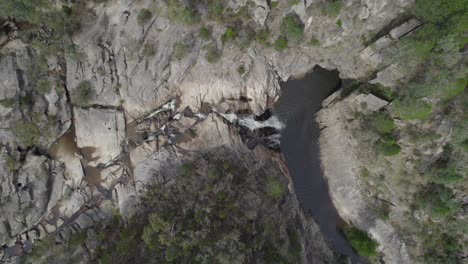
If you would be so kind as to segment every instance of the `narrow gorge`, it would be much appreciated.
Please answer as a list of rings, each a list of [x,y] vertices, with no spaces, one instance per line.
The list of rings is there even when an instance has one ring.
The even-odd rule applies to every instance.
[[[467,0],[313,0],[80,0],[0,0],[0,263],[398,263],[464,263],[468,257],[466,229],[468,206],[467,184],[468,144],[466,41]]]

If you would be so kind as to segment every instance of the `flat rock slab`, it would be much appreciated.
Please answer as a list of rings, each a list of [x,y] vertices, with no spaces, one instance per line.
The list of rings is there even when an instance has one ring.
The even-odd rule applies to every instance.
[[[100,162],[105,164],[116,158],[122,152],[121,143],[123,142],[125,134],[125,120],[122,112],[112,109],[89,109],[75,108],[74,112],[75,130],[77,146],[80,148],[85,156],[89,161],[88,165],[97,166]]]

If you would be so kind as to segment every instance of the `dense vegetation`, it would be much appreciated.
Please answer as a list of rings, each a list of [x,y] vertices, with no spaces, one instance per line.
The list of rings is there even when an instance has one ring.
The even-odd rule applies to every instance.
[[[351,244],[353,248],[359,255],[367,257],[371,257],[376,255],[378,251],[376,251],[378,244],[373,240],[364,232],[352,226],[349,226],[342,229],[345,236]]]
[[[143,200],[144,211],[140,211],[128,224],[124,224],[118,215],[104,228],[96,227],[90,233],[96,233],[101,245],[95,250],[94,258],[97,263],[247,263],[298,263],[302,253],[301,239],[295,224],[295,217],[290,208],[282,206],[280,201],[285,198],[286,190],[285,179],[272,168],[262,168],[256,171],[251,171],[242,165],[209,156],[180,166],[179,176],[173,179],[164,181],[149,188]],[[35,264],[53,258],[45,252],[44,243],[39,243],[32,253],[28,255]],[[73,234],[64,246],[67,251],[84,243],[90,231]],[[276,217],[271,217],[272,212]]]
[[[423,22],[422,26],[398,42],[398,55],[388,59],[400,65],[407,73],[400,86],[390,89],[364,84],[349,85],[343,96],[355,91],[371,93],[392,103],[382,111],[369,115],[360,116],[365,129],[372,132],[376,139],[371,148],[363,147],[361,152],[364,159],[373,160],[363,168],[362,177],[369,191],[378,193],[379,201],[372,200],[371,204],[377,204],[376,212],[399,229],[406,241],[410,254],[420,263],[461,263],[463,253],[466,249],[466,239],[463,224],[463,199],[468,191],[466,185],[468,152],[462,143],[467,141],[468,116],[467,70],[465,57],[467,40],[466,36],[468,11],[468,2],[463,0],[449,1],[427,0],[417,0],[411,13]],[[399,203],[410,208],[406,213],[392,212],[392,207],[385,199]],[[440,132],[441,124],[446,124],[451,131]],[[364,140],[369,140],[370,136],[355,133]]]

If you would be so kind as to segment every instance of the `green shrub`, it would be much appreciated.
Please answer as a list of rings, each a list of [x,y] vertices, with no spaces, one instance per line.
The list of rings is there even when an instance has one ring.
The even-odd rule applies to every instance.
[[[265,187],[267,195],[271,198],[276,200],[277,199],[281,197],[284,191],[284,187],[281,182],[280,182],[276,179],[273,177],[267,177]]]
[[[334,17],[338,16],[341,10],[342,6],[342,0],[327,0],[325,3],[325,13],[329,16]]]
[[[9,172],[14,172],[16,169],[18,163],[15,158],[7,154],[5,156],[5,166]]]
[[[212,34],[211,30],[205,27],[202,27],[199,32],[199,35],[201,39],[206,40],[210,40],[212,36]]]
[[[353,248],[359,255],[367,257],[371,257],[376,255],[377,253],[376,248],[377,250],[378,245],[379,244],[372,239],[364,232],[354,227],[345,227],[347,228],[343,228],[343,233],[344,231],[345,236],[350,243]]]
[[[179,60],[181,60],[187,56],[188,52],[188,46],[186,44],[179,42],[177,42],[174,47],[174,56]]]
[[[245,71],[245,69],[244,65],[240,65],[237,69],[237,71],[241,76],[244,75]]]
[[[381,142],[379,145],[380,150],[383,155],[386,156],[393,156],[399,154],[401,150],[401,148],[398,144],[394,143]]]
[[[10,108],[14,106],[16,101],[15,99],[11,98],[7,98],[0,100],[0,104],[4,107],[6,108]]]
[[[177,23],[188,25],[192,25],[198,22],[198,20],[195,14],[195,10],[193,9],[191,5],[187,6],[182,5],[178,0],[168,0],[167,3],[167,9],[165,14],[168,19]]]
[[[275,42],[274,45],[275,50],[280,51],[280,52],[284,50],[288,47],[288,42],[286,38],[282,36],[279,36]]]
[[[454,168],[444,168],[442,169],[437,169],[431,172],[431,181],[437,184],[449,185],[459,183],[464,181],[462,180],[464,180],[462,175],[456,172]]]
[[[309,45],[312,46],[318,46],[320,45],[320,41],[316,38],[315,37],[311,37],[310,42],[309,40]]]
[[[82,245],[87,237],[87,235],[85,231],[81,231],[81,232],[73,234],[68,240],[67,243],[69,247],[77,247]]]
[[[340,18],[338,21],[337,19],[336,25],[340,28],[342,28],[342,21]]]
[[[268,46],[269,44],[270,33],[267,29],[263,29],[259,31],[256,36],[257,43],[258,43],[263,46]]]
[[[180,174],[185,177],[190,176],[194,173],[195,169],[195,166],[191,163],[185,163],[187,164],[183,164],[180,168]]]
[[[393,113],[398,117],[404,120],[423,120],[427,118],[431,114],[432,110],[431,105],[419,99],[413,99],[409,97],[398,99],[392,103],[392,107]]]
[[[463,0],[441,1],[439,0],[416,0],[413,10],[414,14],[424,21],[427,21],[433,23],[444,23],[450,18],[458,14],[466,12],[467,8],[467,1]]]
[[[298,4],[300,1],[301,0],[287,0],[289,6],[293,6]]]
[[[25,121],[23,120],[19,120],[14,123],[12,130],[21,143],[25,146],[31,146],[39,144],[40,139],[43,132],[36,122]]]
[[[40,80],[36,85],[36,90],[39,94],[44,95],[50,92],[50,85],[49,81],[45,80]]]
[[[223,44],[227,42],[235,39],[237,35],[236,31],[232,28],[230,27],[229,26],[221,37],[221,40]]]
[[[221,51],[217,49],[214,45],[210,45],[206,47],[206,57],[205,55],[206,60],[210,63],[215,63],[220,60],[221,55]]]
[[[145,8],[143,8],[139,13],[137,18],[137,22],[141,25],[143,25],[149,22],[153,15],[151,11]]]
[[[468,139],[464,139],[466,140],[462,141],[461,145],[462,149],[466,152],[468,152]]]
[[[288,15],[284,17],[283,16],[280,27],[280,31],[282,34],[284,36],[289,40],[297,42],[301,40],[303,37],[304,26],[301,21],[297,16],[293,15]]]
[[[373,114],[371,117],[370,124],[372,128],[376,131],[381,134],[384,134],[391,133],[395,127],[395,125],[393,120],[387,113],[381,112],[380,112]]]
[[[75,106],[79,106],[84,107],[89,106],[94,95],[94,91],[92,88],[91,82],[87,80],[84,80],[79,83],[76,88],[72,91],[71,96],[71,101]]]
[[[152,43],[145,43],[143,49],[142,53],[145,57],[149,58],[154,56],[156,53],[155,49],[154,48],[154,44]]]
[[[429,213],[432,217],[439,218],[443,218],[454,213],[461,207],[460,203],[455,200],[455,197],[451,189],[446,187],[442,185],[431,185],[421,192],[422,193],[417,194],[415,201],[418,207]]]

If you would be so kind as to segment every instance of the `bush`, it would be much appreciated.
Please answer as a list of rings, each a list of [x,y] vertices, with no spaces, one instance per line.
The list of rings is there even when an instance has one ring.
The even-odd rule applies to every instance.
[[[202,27],[199,32],[199,35],[201,39],[206,40],[210,40],[212,36],[212,34],[211,30],[205,27]]]
[[[437,169],[431,172],[431,181],[437,184],[448,185],[454,184],[458,183],[463,182],[463,176],[460,174],[456,172],[454,168],[444,168],[442,169]]]
[[[284,191],[284,186],[278,180],[273,177],[267,177],[265,187],[267,195],[271,198],[276,200],[277,199],[281,197]]]
[[[221,55],[221,51],[219,51],[214,45],[210,45],[206,47],[206,57],[205,55],[206,60],[210,63],[215,63],[220,60]]]
[[[238,74],[242,76],[245,72],[245,68],[244,65],[240,65],[237,69],[237,72],[240,73]]]
[[[19,120],[14,123],[12,130],[13,132],[17,137],[21,144],[28,147],[29,146],[33,146],[39,144],[42,133],[43,132],[36,122],[25,121],[23,120]]]
[[[259,31],[256,36],[257,43],[258,43],[263,46],[268,46],[269,44],[270,33],[267,29],[263,29]]]
[[[327,0],[326,4],[325,2],[325,6],[324,10],[327,16],[335,17],[338,16],[341,10],[342,6],[342,0]]]
[[[235,30],[232,28],[230,27],[229,26],[221,37],[221,40],[223,44],[227,42],[235,39],[237,34]]]
[[[40,95],[44,95],[50,92],[50,85],[49,81],[45,80],[39,80],[36,86],[36,90]]]
[[[404,120],[423,120],[427,118],[431,114],[432,110],[431,105],[419,99],[413,99],[409,97],[398,99],[392,103],[392,107],[393,113],[400,118]]]
[[[188,52],[188,46],[180,42],[177,42],[174,47],[174,56],[179,60],[181,60],[187,56]]]
[[[342,28],[342,21],[340,18],[338,21],[337,19],[336,25],[340,28]]]
[[[318,46],[320,45],[320,41],[316,38],[315,37],[311,37],[310,42],[309,40],[309,45],[312,46]]]
[[[137,18],[137,22],[141,25],[143,25],[147,23],[151,19],[153,15],[151,11],[145,8],[143,8],[139,13]]]
[[[385,156],[393,156],[399,154],[401,150],[401,148],[398,144],[394,142],[384,141],[378,141],[377,145],[377,149]]]
[[[454,0],[450,1],[430,0],[416,0],[413,10],[414,14],[424,21],[427,21],[433,23],[444,23],[450,18],[458,14],[466,12],[467,6],[466,0]]]
[[[72,91],[71,96],[71,101],[75,106],[79,106],[84,107],[89,106],[94,95],[94,91],[92,88],[91,82],[87,80],[85,80],[80,82],[76,88]]]
[[[285,35],[287,39],[293,41],[300,41],[303,37],[304,26],[301,21],[297,16],[290,15],[286,15],[288,16],[283,17],[280,27],[280,31],[284,37]]]
[[[359,255],[367,257],[371,257],[376,255],[377,251],[378,243],[372,239],[364,232],[354,227],[343,227],[343,232],[353,248]]]
[[[143,49],[143,51],[142,52],[145,57],[150,58],[148,57],[153,57],[156,53],[155,49],[154,48],[154,44],[152,43],[145,43]]]
[[[423,210],[429,213],[432,217],[439,218],[443,218],[454,213],[461,207],[460,203],[456,201],[452,190],[442,185],[431,185],[417,195],[415,200],[418,207]]]
[[[280,51],[280,52],[284,50],[288,47],[288,42],[286,38],[282,36],[278,37],[274,44],[274,46],[275,50]]]
[[[195,166],[191,163],[186,163],[181,166],[179,170],[181,175],[185,177],[190,176],[194,173],[195,169]]]
[[[192,6],[185,6],[182,4],[177,1],[179,0],[168,0],[166,14],[165,12],[166,17],[172,21],[182,24],[188,25],[192,25],[198,22],[194,9],[192,9]]]
[[[395,127],[394,121],[393,120],[388,114],[383,112],[378,112],[380,113],[376,113],[371,116],[370,124],[372,128],[376,131],[381,134],[384,134],[391,133]]]

